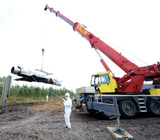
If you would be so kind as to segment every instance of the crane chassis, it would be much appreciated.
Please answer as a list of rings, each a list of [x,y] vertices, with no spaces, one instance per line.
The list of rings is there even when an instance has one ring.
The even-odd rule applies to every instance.
[[[82,111],[86,111],[92,113],[99,113],[106,119],[110,119],[119,116],[130,119],[136,117],[138,113],[143,113],[147,112],[154,116],[160,116],[160,95],[144,95],[140,94],[134,95],[127,95],[121,94],[123,95],[115,94],[109,94],[111,95],[105,94],[97,94],[95,93],[93,87],[92,89],[92,93],[88,91],[90,87],[83,87],[77,89],[77,96],[74,100],[74,104],[76,107]]]

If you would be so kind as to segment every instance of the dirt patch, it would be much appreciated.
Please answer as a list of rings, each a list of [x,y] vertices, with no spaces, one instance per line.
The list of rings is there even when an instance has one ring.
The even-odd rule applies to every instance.
[[[109,140],[113,140],[113,138],[106,130],[107,126],[114,126],[117,124],[116,120],[103,120],[99,114],[93,115],[86,113],[73,111],[71,115],[71,119],[72,129],[71,131],[66,131],[64,127],[66,125],[62,123],[63,117],[63,109],[47,109],[53,103],[50,103],[37,103],[28,104],[14,105],[8,107],[5,113],[0,115],[0,139],[3,140],[21,140],[19,139],[28,140],[62,140],[60,139],[69,140],[95,140],[99,139],[104,140],[108,139]],[[136,140],[156,140],[160,139],[160,134],[159,130],[160,126],[160,118],[151,117],[147,117],[148,115],[140,115],[135,119],[121,119],[121,126],[126,130],[132,135],[133,135]],[[46,108],[46,109],[42,109],[43,104]]]
[[[2,118],[0,121],[1,122],[16,121],[23,119],[26,119],[35,115],[36,113],[36,111],[26,108],[17,108],[15,107],[10,109],[5,113],[10,113],[8,112],[12,113],[10,115],[6,115],[3,117]]]

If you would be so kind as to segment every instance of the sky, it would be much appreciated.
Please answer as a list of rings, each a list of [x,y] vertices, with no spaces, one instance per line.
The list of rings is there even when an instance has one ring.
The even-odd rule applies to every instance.
[[[43,63],[43,70],[54,74],[51,77],[63,82],[61,88],[65,87],[66,88],[75,91],[76,88],[86,86],[90,86],[91,75],[100,72],[104,72],[105,70],[99,60],[99,58],[95,52],[91,47],[88,41],[86,40],[72,29],[72,27],[49,11],[43,11],[46,4],[51,7],[70,19],[74,22],[78,22],[86,26],[88,31],[92,33],[108,44],[138,66],[145,66],[153,64],[160,60],[159,51],[160,53],[160,15],[159,0],[100,0],[101,1],[93,0],[82,0],[80,1],[72,0],[13,0],[0,1],[0,58],[1,62],[0,77],[10,75],[12,75],[13,79],[18,78],[10,72],[13,66],[21,66],[32,71],[36,69],[41,69],[42,65],[42,48],[45,48]],[[103,58],[116,76],[120,77],[124,76],[124,72],[116,66],[113,62],[108,59],[105,55],[101,54]],[[32,85],[57,88],[56,86],[49,85],[42,83],[28,83]],[[11,84],[29,84],[26,82],[16,82],[13,80]]]

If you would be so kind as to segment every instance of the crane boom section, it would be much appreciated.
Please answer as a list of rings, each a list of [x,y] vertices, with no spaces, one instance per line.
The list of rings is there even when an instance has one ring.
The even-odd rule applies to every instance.
[[[127,73],[133,69],[138,67],[137,65],[133,63],[122,55],[122,54],[118,52],[111,47],[100,39],[87,30],[86,30],[85,26],[82,25],[77,22],[75,23],[63,15],[58,11],[57,11],[52,8],[51,8],[47,5],[46,4],[45,10],[47,10],[47,9],[54,13],[57,17],[59,17],[66,22],[71,26],[73,27],[73,30],[78,32],[83,37],[89,41],[92,47],[97,49],[101,51],[102,52],[118,66],[125,72]]]
[[[51,11],[49,12],[53,12],[57,17],[59,17],[66,22],[71,26],[73,27],[74,23],[75,22],[73,22],[63,15],[58,11],[56,11],[52,8],[50,8],[47,4],[44,10],[48,10],[47,9]]]

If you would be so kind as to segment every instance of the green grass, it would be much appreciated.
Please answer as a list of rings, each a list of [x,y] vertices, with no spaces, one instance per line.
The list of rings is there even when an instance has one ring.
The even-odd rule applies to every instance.
[[[46,101],[46,97],[45,96],[37,97],[16,97],[10,96],[7,101],[7,104],[11,104],[26,103],[37,102],[42,101]],[[49,100],[53,100],[60,101],[62,100],[54,96],[49,96]],[[72,99],[74,98],[73,96]]]

